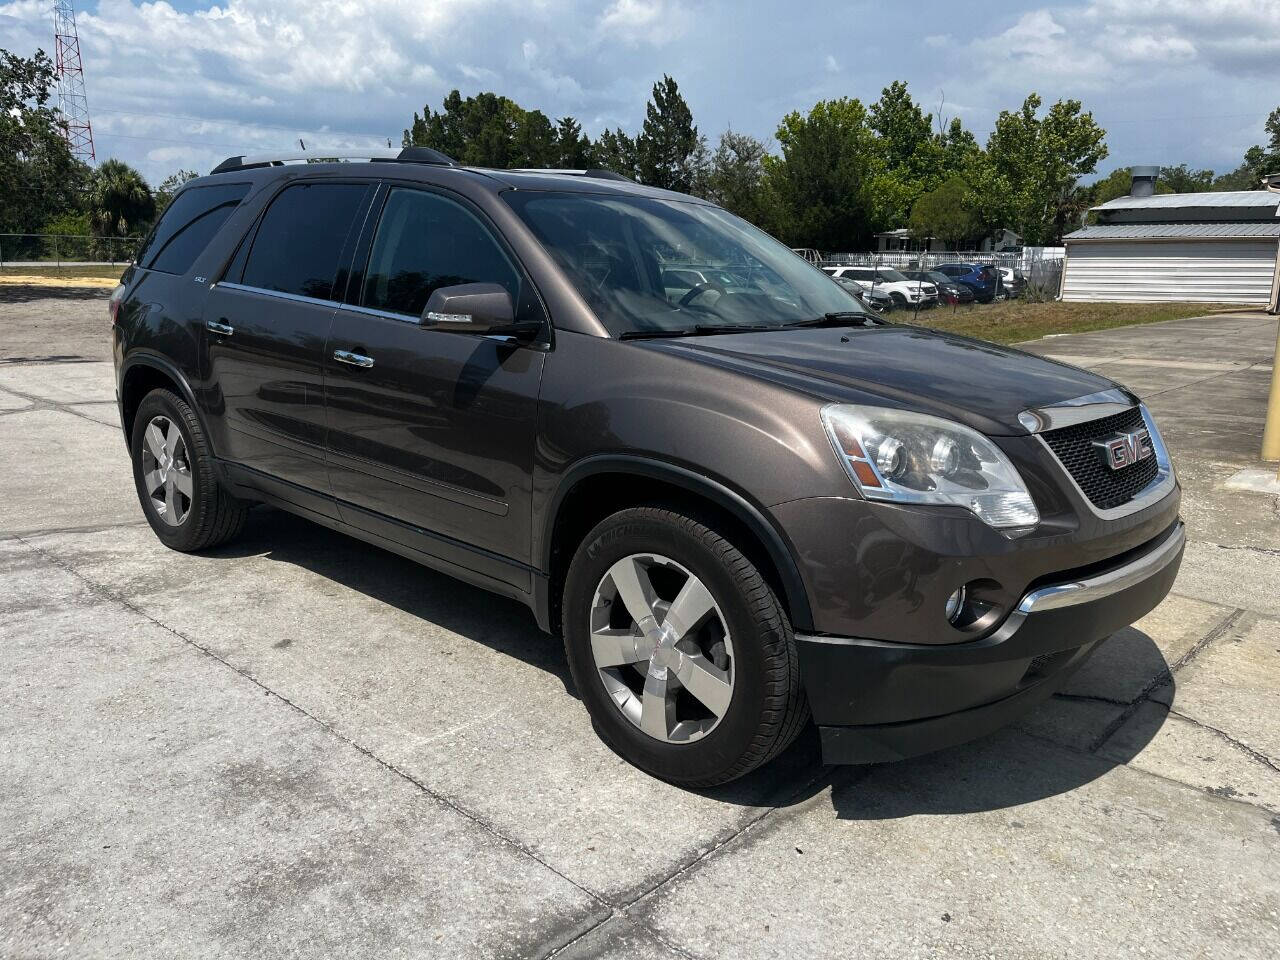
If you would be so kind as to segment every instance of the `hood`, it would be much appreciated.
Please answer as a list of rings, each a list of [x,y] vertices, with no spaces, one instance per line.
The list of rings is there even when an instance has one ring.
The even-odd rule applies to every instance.
[[[863,328],[825,328],[637,341],[646,348],[679,354],[769,380],[832,402],[873,403],[911,409],[960,421],[990,436],[1026,434],[1017,417],[1020,412],[1115,388],[1115,382],[1070,365],[982,341],[918,327],[889,325]]]

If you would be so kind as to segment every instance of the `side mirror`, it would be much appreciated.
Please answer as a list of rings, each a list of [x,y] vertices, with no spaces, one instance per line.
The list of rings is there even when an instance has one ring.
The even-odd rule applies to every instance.
[[[510,293],[500,285],[491,283],[471,283],[437,288],[431,295],[423,311],[420,322],[422,326],[441,331],[477,335],[503,334],[521,336],[529,335],[541,329],[541,324],[516,322],[513,302]]]

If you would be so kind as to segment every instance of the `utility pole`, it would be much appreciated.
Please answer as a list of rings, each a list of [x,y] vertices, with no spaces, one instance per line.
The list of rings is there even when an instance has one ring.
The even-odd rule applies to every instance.
[[[56,75],[58,83],[59,106],[65,126],[65,136],[73,156],[91,165],[97,163],[84,83],[83,70],[73,4],[70,0],[53,0]]]

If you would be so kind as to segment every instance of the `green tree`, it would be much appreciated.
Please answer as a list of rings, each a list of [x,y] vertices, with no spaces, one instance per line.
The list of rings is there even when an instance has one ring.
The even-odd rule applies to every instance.
[[[869,125],[877,135],[877,145],[882,155],[883,171],[875,177],[871,190],[873,221],[880,226],[895,228],[905,224],[916,201],[927,191],[938,185],[945,175],[943,145],[932,131],[932,115],[923,111],[911,96],[906,83],[895,81],[883,89],[880,99],[869,108]]]
[[[883,161],[864,105],[855,98],[820,101],[806,114],[791,112],[783,118],[775,134],[781,149],[781,157],[764,157],[766,199],[775,210],[774,232],[791,245],[816,247],[828,250],[852,250],[867,247],[874,232],[872,182],[883,170]]]
[[[88,205],[90,221],[96,235],[106,237],[130,237],[140,235],[152,222],[156,210],[155,199],[147,183],[139,172],[122,161],[109,158],[98,167],[93,176]]]
[[[159,217],[167,208],[178,191],[189,181],[197,178],[199,174],[192,170],[180,169],[179,171],[166,177],[155,190],[156,217]]]
[[[967,181],[958,174],[945,181],[935,189],[922,195],[912,207],[910,225],[916,239],[936,238],[942,240],[949,249],[961,249],[979,230]]]
[[[1170,166],[1162,168],[1158,182],[1168,187],[1172,193],[1191,193],[1208,191],[1213,189],[1214,171],[1207,169],[1192,170],[1183,162],[1175,166]]]
[[[1219,177],[1214,181],[1213,188],[1217,190],[1253,190],[1262,189],[1261,179],[1265,174],[1280,173],[1280,107],[1276,107],[1269,115],[1263,126],[1269,138],[1266,146],[1254,145],[1247,150],[1239,167],[1232,171]]]
[[[89,169],[73,157],[66,142],[61,114],[49,104],[54,84],[54,65],[42,50],[29,60],[0,49],[0,232],[27,233],[39,232],[43,225],[61,216],[81,210]]]
[[[646,116],[640,133],[636,140],[639,181],[653,186],[687,193],[692,191],[700,174],[696,161],[699,157],[700,138],[689,108],[673,78],[664,74],[662,80],[654,84],[650,101],[646,104]]]
[[[1098,163],[1108,155],[1104,131],[1077,100],[1057,101],[1042,118],[1038,114],[1042,98],[1032,92],[1017,112],[1001,111],[987,145],[987,157],[994,175],[988,187],[1005,193],[1012,226],[1031,245],[1056,243],[1079,214],[1082,198],[1077,189],[1079,178],[1094,171]]]
[[[637,142],[620,129],[606,130],[601,133],[592,147],[594,162],[601,168],[610,170],[633,179],[639,179],[639,159]]]
[[[565,169],[585,169],[594,166],[593,148],[589,137],[584,134],[580,125],[572,116],[560,118],[557,125],[556,134],[554,166]]]
[[[558,149],[557,130],[546,116],[537,110],[527,111],[508,98],[491,92],[484,92],[464,99],[456,89],[445,97],[440,112],[425,106],[421,116],[415,112],[412,127],[404,131],[403,146],[425,146],[439,150],[463,164],[503,169],[514,167],[546,167],[555,164]]]
[[[749,135],[728,130],[723,133],[708,162],[704,190],[699,193],[735,214],[759,226],[765,226],[769,219],[766,214],[762,185],[766,147],[761,141]]]

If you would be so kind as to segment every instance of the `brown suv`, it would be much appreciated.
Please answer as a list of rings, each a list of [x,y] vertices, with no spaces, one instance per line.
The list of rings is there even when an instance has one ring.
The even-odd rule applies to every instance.
[[[726,782],[775,757],[813,716],[828,762],[889,761],[988,732],[1059,688],[1104,637],[1155,607],[1171,586],[1184,546],[1177,482],[1154,422],[1135,396],[1096,374],[975,340],[881,321],[820,270],[738,218],[695,198],[643,187],[603,171],[505,171],[463,168],[426,149],[363,162],[286,163],[287,158],[233,158],[181,190],[111,297],[119,406],[142,508],[161,541],[178,550],[208,549],[239,533],[251,503],[273,504],[530,605],[542,629],[562,633],[574,681],[601,735],[621,754],[650,773],[688,786]]]

